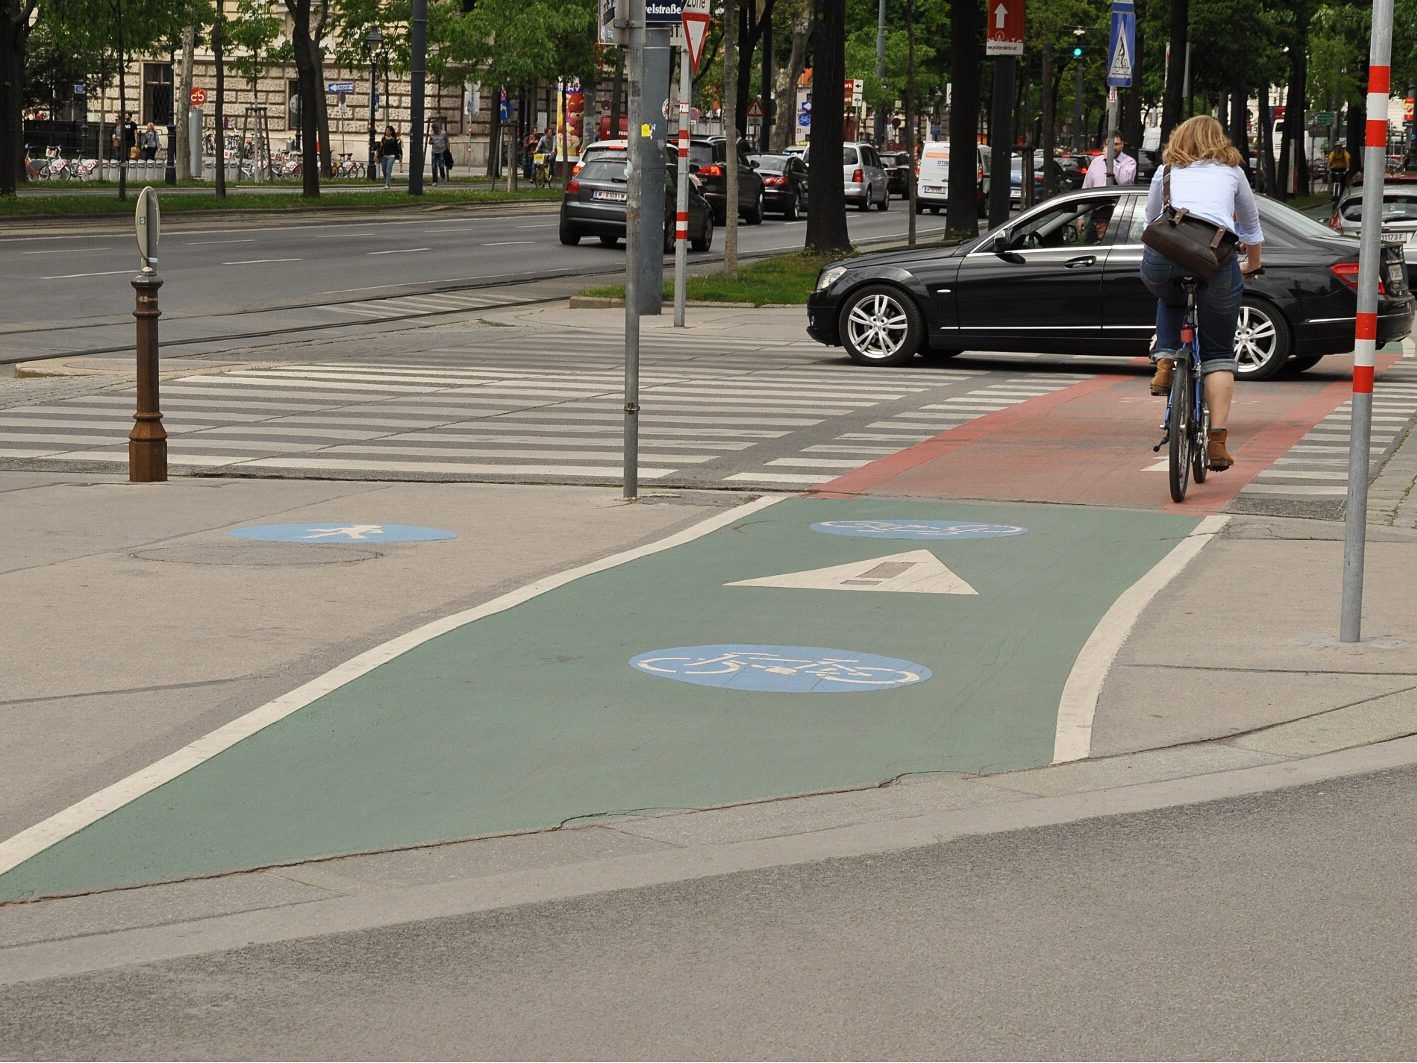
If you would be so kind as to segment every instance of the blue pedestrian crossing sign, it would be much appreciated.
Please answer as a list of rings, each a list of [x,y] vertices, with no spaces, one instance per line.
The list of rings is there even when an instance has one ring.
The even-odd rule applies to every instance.
[[[1133,80],[1136,18],[1133,0],[1112,0],[1108,55],[1107,85],[1115,87],[1131,87]]]

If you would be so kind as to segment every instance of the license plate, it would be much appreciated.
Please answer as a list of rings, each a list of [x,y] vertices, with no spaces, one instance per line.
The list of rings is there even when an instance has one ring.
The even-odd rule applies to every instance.
[[[592,193],[593,200],[598,200],[616,202],[626,202],[627,198],[627,194],[622,192],[597,190]]]
[[[922,185],[922,191],[929,193],[944,193],[946,190],[945,186],[929,185]]]

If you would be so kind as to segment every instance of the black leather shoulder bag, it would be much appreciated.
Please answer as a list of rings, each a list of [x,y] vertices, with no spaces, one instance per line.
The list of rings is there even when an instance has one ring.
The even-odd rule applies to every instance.
[[[1142,242],[1188,270],[1200,279],[1211,280],[1234,254],[1238,240],[1236,234],[1227,229],[1191,215],[1185,208],[1176,209],[1171,202],[1170,164],[1163,169],[1163,212],[1143,230]]]

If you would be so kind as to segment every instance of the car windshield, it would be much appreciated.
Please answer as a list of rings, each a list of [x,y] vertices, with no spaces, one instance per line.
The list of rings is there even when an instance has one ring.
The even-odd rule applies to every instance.
[[[1395,194],[1385,193],[1381,206],[1381,215],[1383,223],[1417,221],[1417,192]],[[1339,210],[1343,218],[1350,221],[1361,221],[1362,211],[1362,196],[1354,196],[1344,201]]]
[[[590,161],[583,168],[578,176],[581,181],[588,182],[599,182],[623,184],[627,183],[626,171],[627,167],[626,162],[622,159],[603,158]]]
[[[689,156],[691,164],[702,166],[712,164],[714,153],[712,145],[701,143],[691,143]]]
[[[765,155],[755,155],[750,158],[756,162],[760,171],[771,173],[784,173],[789,160],[785,156]]]
[[[1280,202],[1263,196],[1256,197],[1261,217],[1261,226],[1266,232],[1267,239],[1271,228],[1278,228],[1298,237],[1311,239],[1315,238],[1331,241],[1340,235],[1327,225],[1310,218]]]

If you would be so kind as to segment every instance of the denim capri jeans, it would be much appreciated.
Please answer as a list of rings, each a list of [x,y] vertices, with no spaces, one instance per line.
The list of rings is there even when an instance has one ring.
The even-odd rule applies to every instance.
[[[1233,348],[1244,285],[1238,254],[1233,254],[1212,280],[1198,287],[1196,295],[1201,370],[1203,374],[1221,371],[1235,373],[1239,365]],[[1180,327],[1184,315],[1186,295],[1179,282],[1188,272],[1186,268],[1172,261],[1150,247],[1145,247],[1141,269],[1143,284],[1157,297],[1156,329],[1157,341],[1153,358],[1176,357],[1181,348]]]

